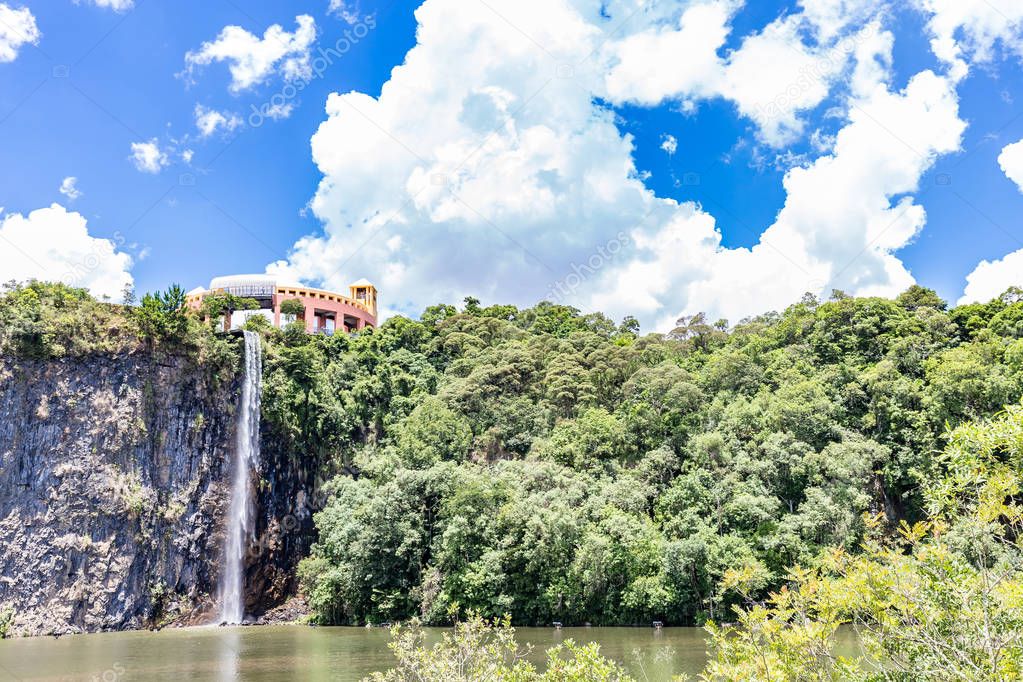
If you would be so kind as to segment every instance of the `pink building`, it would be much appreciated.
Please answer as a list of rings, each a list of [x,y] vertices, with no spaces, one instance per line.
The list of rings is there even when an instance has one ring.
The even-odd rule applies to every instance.
[[[277,328],[298,320],[294,316],[281,313],[281,304],[288,299],[297,299],[304,307],[303,320],[308,332],[332,334],[336,331],[348,332],[376,326],[377,306],[377,290],[371,283],[363,279],[350,285],[348,295],[321,289],[316,289],[280,280],[272,275],[233,275],[213,278],[208,289],[198,288],[188,292],[186,305],[198,311],[205,297],[212,294],[225,293],[256,300],[260,307],[255,310],[234,311],[229,320],[224,319],[225,329],[238,329],[252,316],[261,315]]]

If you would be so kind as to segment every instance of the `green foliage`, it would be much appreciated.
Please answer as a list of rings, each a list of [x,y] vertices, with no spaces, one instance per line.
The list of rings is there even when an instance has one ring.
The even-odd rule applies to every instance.
[[[260,314],[261,315],[254,315],[248,318],[242,327],[242,330],[265,334],[272,333],[275,329],[274,325],[265,316]]]
[[[929,307],[939,310],[946,310],[947,304],[935,291],[918,285],[913,285],[897,297],[896,302],[909,310],[915,310],[922,307]]]
[[[165,291],[145,294],[137,308],[130,308],[134,320],[143,338],[154,340],[181,340],[188,330],[188,318],[184,307],[186,299],[184,290],[175,283]]]
[[[444,633],[440,642],[428,647],[425,634],[415,623],[409,628],[396,627],[392,629],[393,640],[389,647],[397,660],[396,666],[388,671],[371,675],[364,682],[488,682],[633,682],[621,667],[600,655],[598,645],[591,643],[580,647],[570,640],[546,650],[547,664],[543,674],[525,659],[530,650],[519,646],[514,640],[514,631],[507,617],[490,622],[472,614],[467,621],[456,624],[454,631]]]
[[[682,318],[672,334],[639,336],[633,319],[616,325],[606,318],[547,302],[525,309],[466,300],[464,313],[447,304],[428,308],[419,321],[396,316],[372,331],[335,339],[297,335],[267,351],[267,422],[300,452],[337,473],[323,510],[314,518],[320,537],[302,567],[301,582],[321,623],[357,623],[418,618],[440,624],[455,603],[492,619],[510,612],[516,623],[689,624],[720,617],[748,598],[762,600],[785,583],[790,565],[810,565],[827,547],[855,552],[872,532],[863,515],[882,515],[885,528],[927,517],[921,485],[939,465],[931,455],[946,446],[946,427],[989,415],[1023,396],[1023,349],[1008,311],[1020,304],[1011,294],[980,309],[948,308],[933,292],[914,287],[895,300],[836,295],[824,303],[809,295],[785,311],[745,320],[733,328],[700,315]],[[748,576],[748,596],[719,588],[724,577],[739,570]]]
[[[13,625],[15,614],[13,607],[4,607],[0,609],[0,639],[5,639],[10,636]]]
[[[287,315],[293,315],[301,319],[305,313],[305,307],[300,299],[288,299],[281,302],[280,309],[280,313]]]
[[[458,460],[464,457],[469,450],[472,434],[468,422],[438,399],[431,396],[418,405],[394,429],[395,448],[402,463],[407,466],[415,468],[427,467],[443,460]]]
[[[770,595],[765,603],[738,610],[738,624],[729,627],[709,626],[715,654],[702,678],[708,680],[1005,680],[1023,678],[1023,504],[1023,406],[1015,406],[993,420],[965,424],[954,431],[925,488],[929,519],[912,524],[902,521],[895,534],[887,532],[881,515],[867,516],[868,533],[856,554],[837,549],[826,552],[809,568],[792,568],[787,575],[788,585]],[[857,634],[864,654],[854,658],[836,654],[834,637],[840,626],[851,626]],[[749,597],[749,573],[741,570],[726,573],[723,586]]]
[[[70,287],[63,284],[31,281],[23,285],[12,282],[5,284],[0,292],[0,354],[31,358],[55,358],[86,355],[101,352],[117,352],[138,343],[135,333],[121,306],[98,302],[84,289]]]
[[[31,281],[25,284],[7,283],[0,293],[0,355],[33,359],[53,359],[133,352],[144,348],[157,353],[172,352],[189,357],[207,370],[213,381],[229,380],[238,369],[238,350],[232,340],[215,335],[209,327],[200,324],[194,315],[184,307],[185,295],[179,286],[173,285],[163,292],[146,294],[138,306],[113,304],[96,301],[87,291],[57,283]],[[129,289],[125,298],[129,303],[135,298]]]
[[[283,339],[285,344],[290,347],[295,347],[305,345],[310,340],[304,322],[299,321],[295,321],[284,326],[282,333]]]
[[[220,320],[226,315],[231,315],[234,311],[259,309],[259,303],[255,299],[242,297],[226,293],[213,293],[204,297],[200,309],[201,316],[213,321]]]
[[[552,429],[550,437],[535,448],[538,457],[546,458],[575,469],[598,467],[617,459],[630,460],[629,443],[625,427],[619,418],[602,408],[589,408],[576,419],[567,420],[558,424]]]

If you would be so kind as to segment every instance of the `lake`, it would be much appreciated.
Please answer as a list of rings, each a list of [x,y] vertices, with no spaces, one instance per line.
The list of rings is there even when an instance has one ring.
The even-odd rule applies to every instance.
[[[27,638],[0,641],[0,679],[27,680],[100,680],[104,682],[127,682],[131,680],[230,680],[275,681],[291,679],[355,682],[371,672],[388,668],[393,660],[387,647],[390,637],[387,628],[272,626],[268,627],[206,627],[163,630],[159,632],[123,632],[71,636]],[[530,659],[542,664],[544,649],[571,637],[578,642],[598,641],[603,654],[624,664],[631,674],[642,682],[665,682],[678,673],[696,674],[705,662],[705,632],[699,628],[564,628],[517,628],[517,641],[535,647]],[[430,630],[435,638],[441,630]]]

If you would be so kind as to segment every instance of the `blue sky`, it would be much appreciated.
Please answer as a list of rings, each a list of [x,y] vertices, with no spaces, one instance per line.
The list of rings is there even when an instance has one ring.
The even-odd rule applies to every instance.
[[[648,329],[668,327],[676,315],[703,310],[732,319],[784,306],[807,290],[894,294],[915,280],[951,300],[989,297],[1022,278],[1023,157],[1011,146],[1023,139],[1023,11],[1016,2],[805,0],[801,2],[510,0],[429,0],[425,4],[396,0],[266,2],[119,0],[0,0],[0,279],[65,279],[113,295],[129,279],[139,291],[206,284],[212,275],[269,270],[291,279],[340,288],[363,276],[378,284],[386,312],[417,313],[426,304],[469,296],[524,305],[547,297],[617,316],[636,313]],[[253,113],[277,103],[276,117]]]
[[[261,34],[273,22],[293,30],[295,16],[304,12],[316,15],[323,40],[332,43],[350,27],[344,20],[326,16],[327,2],[142,2],[122,13],[89,5],[56,0],[28,3],[43,34],[37,48],[24,47],[14,63],[0,65],[0,89],[4,93],[0,145],[5,163],[0,175],[1,203],[8,212],[26,212],[59,201],[85,215],[92,235],[110,238],[122,233],[136,259],[143,248],[149,253],[131,269],[139,291],[161,288],[174,281],[189,287],[206,283],[216,273],[261,271],[268,262],[282,258],[298,236],[317,230],[318,220],[300,215],[320,179],[309,153],[309,138],[322,120],[325,96],[337,88],[378,91],[389,71],[414,43],[413,3],[394,2],[377,9],[393,32],[372,32],[297,98],[291,118],[198,140],[194,117],[196,103],[245,115],[281,89],[280,81],[269,82],[252,93],[235,96],[226,91],[230,78],[226,68],[210,67],[190,86],[177,76],[185,67],[184,54],[215,38],[225,25],[241,25]],[[158,174],[140,173],[131,162],[131,143],[153,139],[195,152],[191,165],[178,157]],[[82,196],[71,204],[57,192],[63,177],[75,176]],[[59,67],[67,67],[68,78],[53,76]]]

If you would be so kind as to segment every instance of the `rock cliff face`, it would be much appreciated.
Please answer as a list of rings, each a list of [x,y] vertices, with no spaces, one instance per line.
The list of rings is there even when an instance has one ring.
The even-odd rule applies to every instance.
[[[227,496],[228,468],[235,435],[234,417],[240,384],[238,375],[217,381],[187,357],[140,351],[114,357],[40,361],[0,358],[0,604],[15,611],[13,633],[35,634],[139,628],[173,620],[198,622],[209,611],[215,594]],[[255,553],[251,573],[262,574],[259,555]]]
[[[259,488],[256,497],[257,517],[256,537],[249,549],[246,576],[247,603],[246,614],[261,621],[268,611],[276,610],[297,592],[296,570],[299,561],[308,554],[316,535],[312,515],[324,506],[316,462],[300,451],[290,439],[274,430],[264,418],[261,430],[261,459]]]

